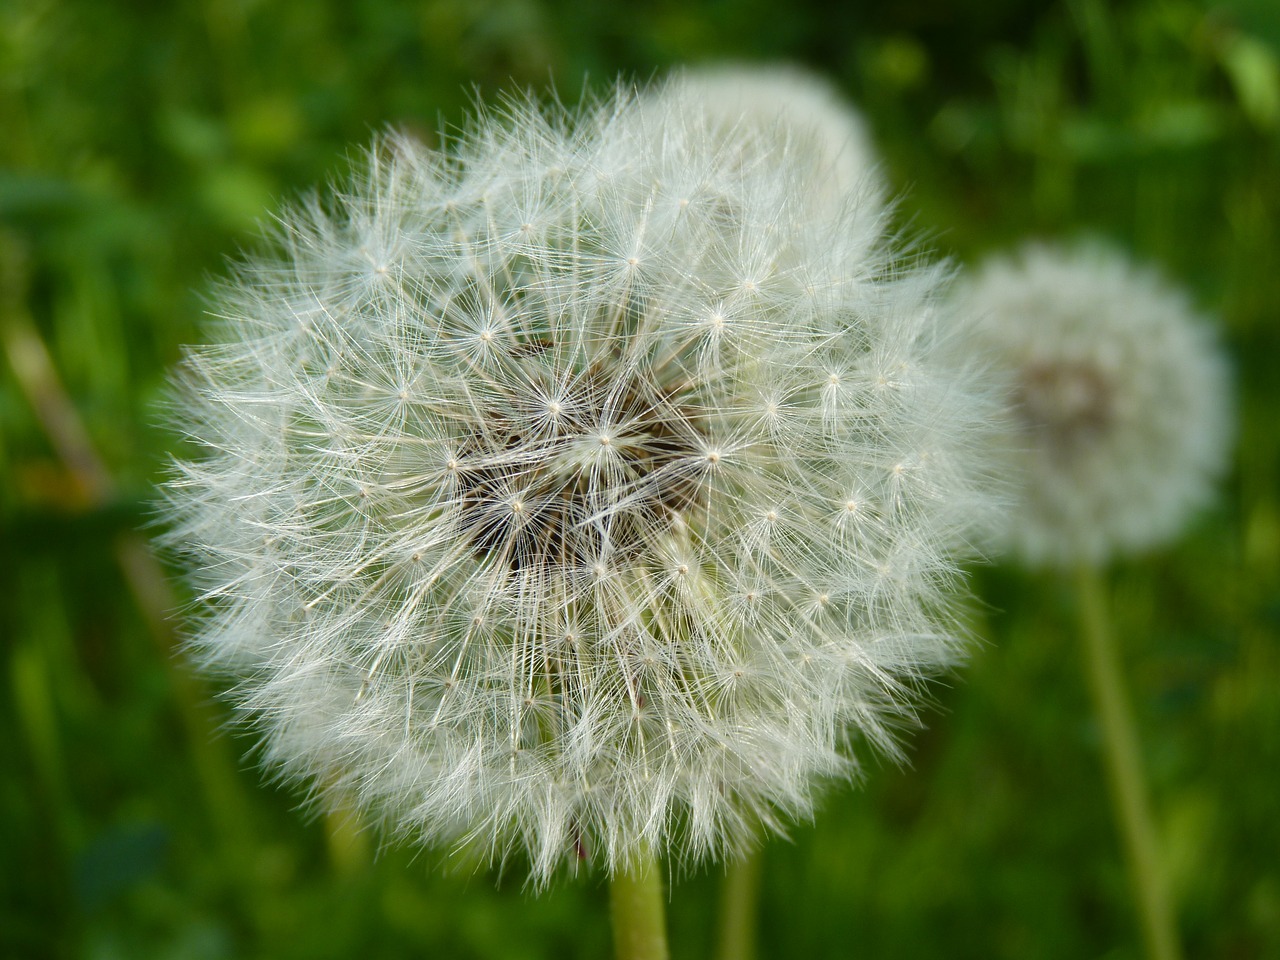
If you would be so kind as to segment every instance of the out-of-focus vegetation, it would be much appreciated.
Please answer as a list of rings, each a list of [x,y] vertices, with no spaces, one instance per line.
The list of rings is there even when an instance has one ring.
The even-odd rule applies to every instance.
[[[536,899],[513,877],[450,874],[438,854],[390,848],[344,825],[298,816],[301,794],[261,784],[246,737],[225,732],[225,710],[181,665],[163,611],[184,600],[148,558],[139,535],[172,437],[157,399],[182,343],[198,339],[209,279],[283,199],[342,171],[351,149],[390,124],[432,138],[441,125],[461,123],[473,91],[552,86],[566,102],[622,73],[644,79],[676,63],[728,58],[801,61],[834,80],[865,111],[902,199],[902,223],[963,262],[1032,235],[1101,234],[1160,264],[1220,318],[1238,369],[1239,448],[1220,503],[1175,547],[1113,570],[1114,604],[1181,930],[1191,957],[1280,956],[1280,487],[1276,473],[1280,386],[1280,7],[1269,0],[1072,0],[1049,4],[915,0],[898,4],[720,3],[511,0],[278,4],[221,0],[154,5],[115,0],[0,0],[0,743],[4,743],[0,803],[0,956],[89,958],[600,957],[610,950],[601,878],[568,879]],[[994,566],[975,576],[987,606],[973,663],[938,695],[905,771],[872,761],[862,790],[834,789],[820,818],[765,850],[761,955],[775,957],[1134,957],[1140,951],[1064,584]],[[714,870],[675,883],[670,914],[675,958],[709,955],[718,875]]]

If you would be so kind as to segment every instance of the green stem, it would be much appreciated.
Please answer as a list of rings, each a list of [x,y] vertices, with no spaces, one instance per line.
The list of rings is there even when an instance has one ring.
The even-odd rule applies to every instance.
[[[619,870],[611,880],[610,897],[616,960],[668,960],[668,952],[665,919],[664,891],[657,864],[646,850],[637,856],[629,870]]]
[[[720,927],[720,938],[717,955],[718,960],[754,960],[756,953],[756,937],[759,889],[762,866],[762,852],[758,849],[729,863],[722,889]]]
[[[1122,837],[1134,890],[1140,909],[1147,954],[1153,960],[1179,960],[1181,953],[1174,921],[1158,860],[1156,834],[1142,770],[1135,727],[1121,677],[1119,660],[1109,628],[1104,588],[1096,569],[1082,566],[1077,575],[1084,654],[1091,693],[1102,731],[1113,811]]]

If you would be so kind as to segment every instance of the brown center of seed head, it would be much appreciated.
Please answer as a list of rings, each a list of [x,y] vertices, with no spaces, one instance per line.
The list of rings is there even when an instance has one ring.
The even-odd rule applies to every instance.
[[[1041,362],[1025,365],[1014,399],[1015,408],[1025,429],[1048,449],[1055,458],[1068,459],[1082,452],[1110,427],[1114,418],[1113,388],[1105,377],[1093,366],[1079,362],[1051,363]]]
[[[653,537],[706,498],[698,464],[705,449],[703,419],[689,403],[690,384],[657,385],[634,370],[613,378],[595,367],[580,378],[566,397],[544,406],[555,413],[544,428],[532,430],[510,409],[490,409],[485,416],[487,431],[469,442],[460,458],[458,503],[461,509],[461,526],[477,557],[504,565],[510,572],[538,574],[592,568],[603,562],[634,559],[653,543]]]

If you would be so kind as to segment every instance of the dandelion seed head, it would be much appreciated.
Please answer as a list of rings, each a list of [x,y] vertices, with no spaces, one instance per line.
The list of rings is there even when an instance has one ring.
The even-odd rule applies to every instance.
[[[216,343],[190,350],[180,384],[182,423],[200,450],[177,462],[166,492],[174,545],[187,557],[206,607],[190,645],[202,665],[236,679],[235,700],[261,733],[266,763],[328,796],[348,796],[395,834],[493,861],[525,856],[536,883],[583,861],[617,871],[647,847],[685,864],[736,850],[812,811],[821,784],[854,769],[848,732],[890,750],[923,678],[955,663],[963,646],[946,612],[958,576],[950,553],[988,499],[977,435],[986,414],[977,385],[941,349],[934,307],[943,271],[898,260],[877,209],[839,203],[824,218],[812,215],[812,168],[762,149],[724,150],[700,97],[664,86],[657,94],[623,92],[572,115],[515,102],[437,153],[400,136],[376,143],[357,179],[331,198],[300,205],[283,216],[271,252],[245,261],[222,291]],[[373,283],[363,250],[390,268]],[[878,387],[890,364],[901,390]]]
[[[714,132],[729,146],[750,149],[754,143],[777,150],[780,144],[792,152],[791,163],[814,174],[816,194],[809,202],[817,203],[844,202],[853,196],[868,204],[882,203],[887,189],[878,155],[864,119],[828,82],[798,66],[783,64],[749,66],[727,63],[687,69],[670,79],[664,96],[675,101],[693,99],[700,101]]]
[[[1006,514],[996,536],[999,544],[1032,565],[1098,564],[1115,554],[1142,551],[1174,538],[1194,511],[1206,503],[1225,464],[1232,434],[1228,367],[1208,321],[1196,313],[1186,295],[1154,271],[1103,247],[1060,248],[1031,244],[1013,256],[990,259],[955,293],[961,309],[978,318],[977,339],[1008,377],[1007,404],[1014,433],[1010,458],[1018,504]]]

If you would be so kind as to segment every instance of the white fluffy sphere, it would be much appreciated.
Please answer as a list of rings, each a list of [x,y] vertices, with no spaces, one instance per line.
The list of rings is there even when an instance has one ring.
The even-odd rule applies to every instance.
[[[569,860],[620,869],[645,847],[685,861],[749,845],[758,830],[810,812],[822,779],[850,772],[850,730],[891,750],[894,727],[910,720],[918,680],[955,662],[960,644],[944,609],[956,576],[947,552],[986,500],[973,440],[986,412],[967,374],[943,359],[933,306],[940,271],[899,262],[857,204],[833,204],[825,220],[807,213],[808,175],[766,151],[724,151],[697,99],[669,98],[658,112],[625,93],[574,116],[519,106],[481,121],[442,153],[401,138],[378,144],[349,188],[282,215],[275,253],[246,261],[222,292],[216,343],[189,352],[178,414],[200,451],[181,462],[167,489],[174,545],[187,556],[208,607],[191,643],[203,665],[238,678],[236,700],[262,733],[267,762],[326,796],[351,796],[396,833],[501,859],[523,850],[538,881]]]
[[[1009,379],[1009,412],[1017,433],[1013,458],[1018,505],[1004,516],[999,535],[1001,543],[1030,565],[1099,564],[1112,555],[1146,549],[1172,539],[1210,495],[1225,463],[1232,434],[1228,367],[1211,325],[1194,311],[1187,296],[1148,267],[1138,266],[1114,251],[1099,247],[1067,250],[1031,244],[1014,256],[993,258],[956,292],[959,310],[978,318],[978,345],[992,353]]]

